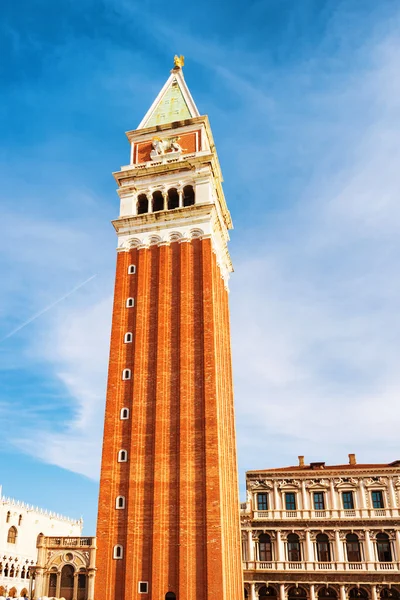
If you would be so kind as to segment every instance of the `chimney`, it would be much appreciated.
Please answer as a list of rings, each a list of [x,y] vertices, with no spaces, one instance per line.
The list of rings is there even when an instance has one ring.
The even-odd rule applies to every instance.
[[[300,467],[304,467],[304,456],[298,456],[299,464],[298,466]]]
[[[348,455],[349,459],[349,463],[350,465],[354,465],[358,464],[356,462],[356,455],[354,454],[350,454]]]

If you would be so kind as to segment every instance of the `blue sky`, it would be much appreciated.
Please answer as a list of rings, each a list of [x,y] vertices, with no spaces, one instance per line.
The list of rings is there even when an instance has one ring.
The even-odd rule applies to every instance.
[[[119,211],[112,172],[128,162],[129,149],[124,132],[137,126],[168,76],[174,53],[186,55],[185,77],[200,111],[209,115],[225,179],[225,192],[234,222],[230,248],[235,268],[231,281],[232,334],[241,485],[245,469],[294,464],[301,453],[309,460],[346,463],[348,452],[356,452],[359,461],[389,461],[399,458],[398,432],[400,380],[399,349],[400,154],[399,9],[397,0],[271,0],[170,5],[164,2],[105,0],[15,2],[7,1],[0,26],[1,127],[0,312],[0,480],[5,494],[78,518],[83,514],[86,534],[94,534],[116,241],[110,221]],[[89,282],[12,336],[5,336],[95,274]]]

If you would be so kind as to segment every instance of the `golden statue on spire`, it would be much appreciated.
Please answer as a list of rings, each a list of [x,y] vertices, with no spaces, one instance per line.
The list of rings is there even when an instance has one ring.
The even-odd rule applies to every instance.
[[[183,67],[184,65],[184,57],[182,54],[181,56],[175,55],[174,58],[174,67],[175,69],[179,69]]]

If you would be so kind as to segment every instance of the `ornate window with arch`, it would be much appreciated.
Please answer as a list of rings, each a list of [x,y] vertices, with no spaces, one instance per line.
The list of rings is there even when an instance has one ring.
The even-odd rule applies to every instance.
[[[260,600],[267,600],[267,598],[273,598],[277,596],[277,592],[275,588],[271,586],[265,585],[259,589],[259,591],[258,596]]]
[[[386,533],[382,532],[376,535],[376,542],[378,561],[381,562],[392,562],[392,557],[391,546],[389,537]]]
[[[172,210],[178,208],[179,208],[179,194],[176,188],[172,188],[168,190],[168,210]]]
[[[128,299],[127,297],[126,303],[126,307],[129,308],[134,307],[134,298],[130,297]]]
[[[113,551],[113,558],[116,559],[122,559],[123,557],[123,546],[121,545],[115,545]]]
[[[194,190],[192,185],[188,185],[183,188],[183,206],[186,207],[191,206],[195,204],[195,195]]]
[[[336,599],[338,596],[336,590],[331,587],[321,587],[318,592],[318,598],[322,600],[329,599],[329,600]]]
[[[294,533],[292,533],[287,536],[287,553],[289,562],[301,562],[301,548],[299,536]]]
[[[350,590],[349,594],[349,598],[368,598],[368,592],[363,588],[358,587],[354,587]]]
[[[138,196],[137,205],[137,213],[138,215],[148,213],[149,203],[146,194],[141,194]]]
[[[270,535],[266,534],[261,534],[259,537],[259,560],[263,562],[272,562],[272,544]]]
[[[8,531],[7,539],[7,543],[15,544],[17,540],[17,535],[18,535],[16,527],[12,526]]]
[[[136,266],[133,264],[132,264],[128,266],[128,274],[135,274],[136,272]]]
[[[60,597],[62,597],[66,600],[72,600],[73,597],[74,581],[75,568],[71,565],[67,564],[62,567],[61,574]]]
[[[307,597],[307,593],[305,589],[301,587],[296,586],[292,586],[288,591],[288,599],[290,600],[300,598],[305,598]]]
[[[48,594],[51,598],[56,596],[57,588],[57,583],[58,575],[56,570],[55,572],[51,572],[49,575]]]
[[[132,341],[133,337],[131,332],[126,332],[124,338],[124,343],[132,343]]]
[[[328,536],[325,534],[321,533],[316,536],[317,558],[319,562],[331,562],[331,558],[330,543]]]
[[[164,209],[164,199],[163,194],[160,190],[156,190],[152,195],[153,203],[153,212],[157,212],[165,210]]]
[[[349,533],[346,537],[346,542],[347,558],[349,562],[361,562],[361,549],[359,539],[357,535],[353,533]]]

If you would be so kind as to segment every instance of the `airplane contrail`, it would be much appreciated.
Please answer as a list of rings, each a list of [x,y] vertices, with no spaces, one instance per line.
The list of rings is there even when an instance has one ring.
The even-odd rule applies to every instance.
[[[23,323],[14,329],[1,339],[0,340],[0,344],[7,339],[35,320],[46,312],[71,295],[76,291],[82,287],[97,276],[97,274],[94,274],[86,280],[75,287],[66,294],[40,311],[35,314]]]

